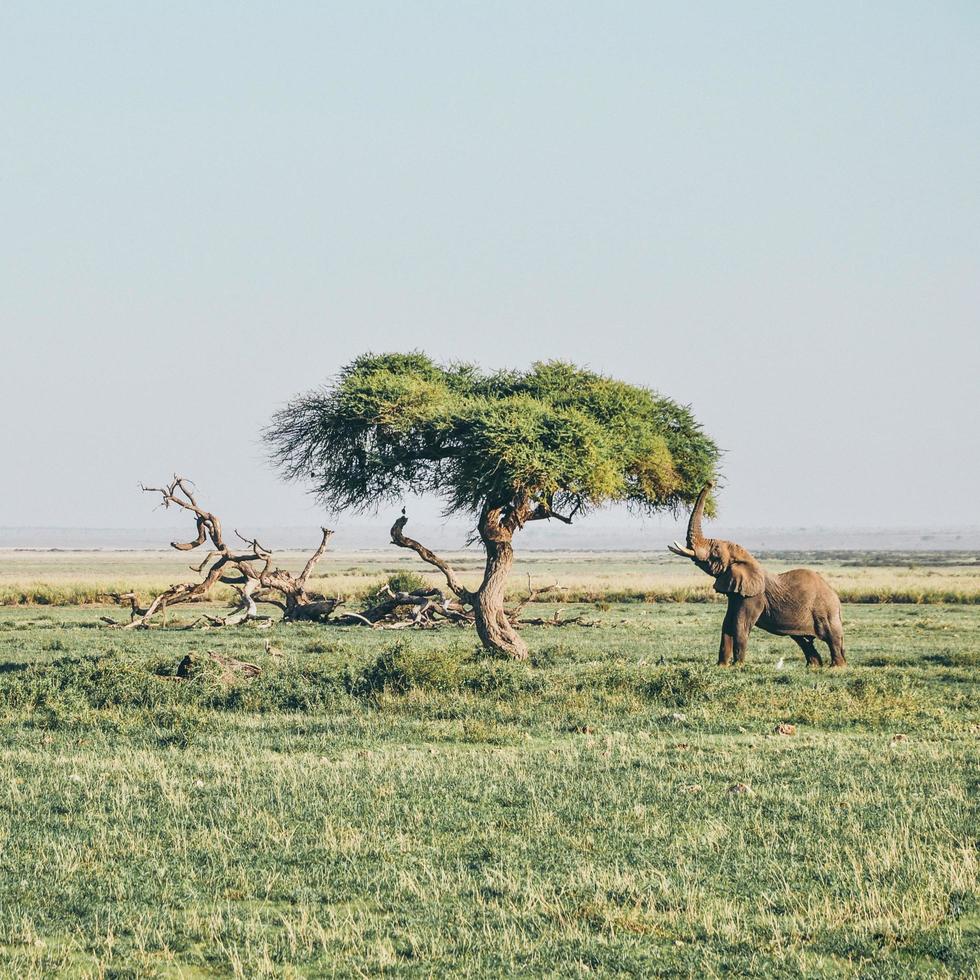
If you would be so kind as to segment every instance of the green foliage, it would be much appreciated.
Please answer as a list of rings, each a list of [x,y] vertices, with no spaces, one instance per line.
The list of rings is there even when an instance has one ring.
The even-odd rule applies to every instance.
[[[387,649],[381,652],[375,661],[367,666],[351,686],[351,693],[362,696],[384,693],[403,694],[418,687],[436,691],[452,691],[459,687],[462,656],[458,648],[454,646],[433,651],[423,649],[402,639]]]
[[[407,592],[409,593],[427,588],[428,584],[424,578],[417,573],[406,570],[394,573],[389,575],[385,583],[392,592]]]
[[[704,483],[715,476],[720,452],[694,418],[689,409],[655,393],[561,362],[536,363],[529,371],[484,373],[470,365],[438,366],[421,353],[361,356],[344,369],[332,386],[301,396],[276,415],[265,435],[274,458],[290,479],[312,479],[323,503],[339,509],[371,507],[410,492],[433,492],[444,497],[450,511],[479,512],[483,506],[504,507],[525,495],[558,509],[587,509],[618,501],[650,512],[692,501]]]

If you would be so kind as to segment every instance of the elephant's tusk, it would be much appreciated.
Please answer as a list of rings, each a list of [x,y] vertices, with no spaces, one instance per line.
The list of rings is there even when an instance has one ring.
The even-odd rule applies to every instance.
[[[668,546],[668,550],[683,557],[690,558],[695,558],[695,553],[693,549],[685,548],[676,541],[675,541],[670,545]]]

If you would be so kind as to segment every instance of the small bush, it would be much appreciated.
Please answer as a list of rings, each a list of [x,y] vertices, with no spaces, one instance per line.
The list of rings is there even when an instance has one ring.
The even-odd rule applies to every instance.
[[[426,589],[431,586],[422,576],[414,572],[402,570],[392,573],[383,579],[375,581],[355,590],[353,598],[366,602],[374,599],[381,590],[387,588],[394,592],[410,592],[420,589]]]
[[[455,645],[447,649],[424,650],[402,639],[384,651],[353,680],[350,691],[356,696],[370,696],[384,692],[393,693],[404,693],[417,687],[440,691],[451,691],[460,689],[463,656]]]
[[[548,646],[537,649],[532,649],[530,656],[530,663],[533,667],[542,668],[551,666],[570,657],[570,651],[564,643],[560,642]]]
[[[429,587],[428,583],[420,574],[409,571],[399,571],[389,576],[385,583],[392,592],[412,592],[421,589],[425,589]]]
[[[319,639],[306,644],[304,648],[305,652],[313,654],[320,654],[335,653],[342,650],[342,644],[336,641]]]
[[[336,707],[339,701],[348,699],[349,673],[329,659],[313,660],[301,666],[291,665],[268,667],[258,676],[228,684],[221,676],[220,667],[205,661],[193,676],[182,681],[175,678],[176,662],[171,658],[155,658],[150,661],[100,656],[29,665],[26,669],[0,676],[0,706],[50,711],[59,717],[91,709],[134,708],[166,714],[202,709],[266,712],[281,711],[314,712]],[[182,736],[178,732],[176,745]]]

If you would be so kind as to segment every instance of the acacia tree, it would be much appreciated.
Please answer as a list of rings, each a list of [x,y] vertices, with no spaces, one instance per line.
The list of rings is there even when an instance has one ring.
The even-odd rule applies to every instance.
[[[399,500],[405,493],[441,495],[448,513],[463,513],[476,517],[476,532],[486,551],[485,573],[476,591],[467,589],[449,563],[404,534],[404,516],[392,528],[393,543],[415,550],[423,560],[440,569],[457,598],[474,608],[476,627],[485,648],[524,658],[528,650],[504,610],[504,590],[513,562],[513,535],[531,521],[554,519],[569,525],[576,516],[608,503],[624,503],[639,511],[672,510],[695,499],[701,487],[714,477],[720,452],[687,408],[648,389],[626,384],[562,362],[535,363],[529,371],[483,372],[471,365],[439,366],[422,353],[363,355],[348,365],[330,385],[298,397],[275,415],[265,434],[272,458],[289,480],[311,480],[316,497],[329,509],[368,509]]]

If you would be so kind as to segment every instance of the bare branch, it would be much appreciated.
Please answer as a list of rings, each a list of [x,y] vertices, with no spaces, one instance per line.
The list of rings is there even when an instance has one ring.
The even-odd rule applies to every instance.
[[[408,519],[404,513],[393,525],[391,531],[391,540],[397,546],[413,550],[426,562],[438,568],[443,574],[451,591],[463,601],[469,603],[473,601],[473,594],[460,582],[454,569],[444,560],[417,541],[404,535],[403,531]]]
[[[564,515],[557,513],[553,508],[553,499],[550,494],[543,500],[539,501],[530,515],[526,519],[526,521],[533,521],[553,518],[567,524],[571,525],[575,516],[581,508],[582,504],[581,497],[576,501],[575,505],[570,514]]]
[[[541,502],[530,515],[526,518],[526,522],[549,519],[555,519],[569,525],[573,523],[572,516],[563,515],[551,510],[551,507]]]
[[[281,610],[283,621],[297,620],[369,626],[376,629],[431,628],[441,624],[472,624],[475,620],[475,595],[463,585],[450,564],[403,533],[407,519],[404,515],[392,526],[392,542],[416,552],[423,560],[441,570],[453,594],[449,595],[435,587],[397,593],[386,586],[375,595],[372,605],[360,612],[333,615],[343,600],[308,591],[308,584],[327,549],[333,531],[321,527],[321,540],[298,576],[275,564],[273,551],[235,529],[234,536],[248,548],[238,554],[223,542],[219,518],[198,504],[189,481],[176,476],[165,488],[143,488],[149,492],[159,493],[164,506],[176,505],[194,515],[199,540],[173,546],[179,550],[191,550],[210,538],[213,547],[192,570],[202,577],[200,581],[175,584],[154,598],[147,607],[141,606],[134,592],[113,597],[118,601],[129,600],[131,607],[130,623],[109,623],[126,629],[148,629],[157,614],[164,613],[172,606],[208,598],[217,584],[232,586],[238,597],[231,610],[222,616],[206,614],[195,622],[208,629],[250,624],[269,626],[273,621],[260,613],[259,604],[267,603]],[[526,517],[533,507],[525,498],[517,511],[494,510],[488,517],[505,537],[511,533],[503,521]],[[546,590],[529,588],[529,597],[522,606]]]
[[[344,620],[350,619],[355,620],[359,620],[369,627],[373,628],[377,625],[360,614],[347,612],[342,618]]]
[[[250,546],[255,554],[260,558],[265,558],[271,556],[272,552],[259,544],[256,538],[248,539],[235,529],[234,533],[241,541]]]
[[[339,601],[306,592],[306,580],[325,551],[330,532],[324,528],[321,543],[308,561],[301,578],[274,566],[273,553],[254,538],[248,539],[235,530],[235,535],[251,549],[236,555],[224,544],[219,517],[198,505],[191,481],[176,475],[166,487],[141,487],[145,492],[159,493],[164,506],[176,505],[193,514],[198,533],[197,538],[188,543],[173,542],[171,546],[180,551],[193,550],[210,537],[213,548],[192,571],[205,577],[199,582],[175,584],[155,598],[147,608],[140,607],[134,595],[127,594],[116,599],[131,598],[132,611],[129,623],[112,625],[143,629],[148,628],[153,617],[170,606],[206,598],[217,583],[231,585],[239,594],[239,603],[226,617],[208,617],[212,624],[219,626],[268,620],[258,614],[257,602],[270,601],[283,611],[285,619],[326,620]],[[274,599],[270,593],[278,595],[282,599]]]
[[[520,601],[517,606],[507,613],[508,617],[512,622],[516,622],[517,619],[529,603],[537,601],[540,596],[547,594],[553,591],[563,589],[557,581],[551,585],[546,586],[536,589],[532,587],[532,582],[530,572],[527,576],[528,588],[528,595]]]
[[[192,492],[189,488],[190,481],[176,475],[166,488],[140,486],[144,492],[157,493],[161,494],[163,506],[167,508],[172,504],[196,514],[197,538],[190,542],[171,542],[171,546],[177,550],[185,551],[194,549],[204,543],[206,537],[210,537],[215,549],[223,553],[227,550],[223,542],[220,522],[215,515],[199,507]]]
[[[171,547],[177,550],[185,551],[195,549],[204,543],[206,539],[206,525],[203,518],[198,517],[197,522],[198,533],[197,538],[190,542],[183,543],[171,542]]]
[[[198,566],[189,566],[190,570],[199,574],[203,573],[204,568],[211,559],[221,554],[220,552],[210,551]]]
[[[322,537],[321,543],[308,560],[298,579],[301,584],[305,585],[327,548],[328,542],[334,532],[324,527],[321,527]]]

